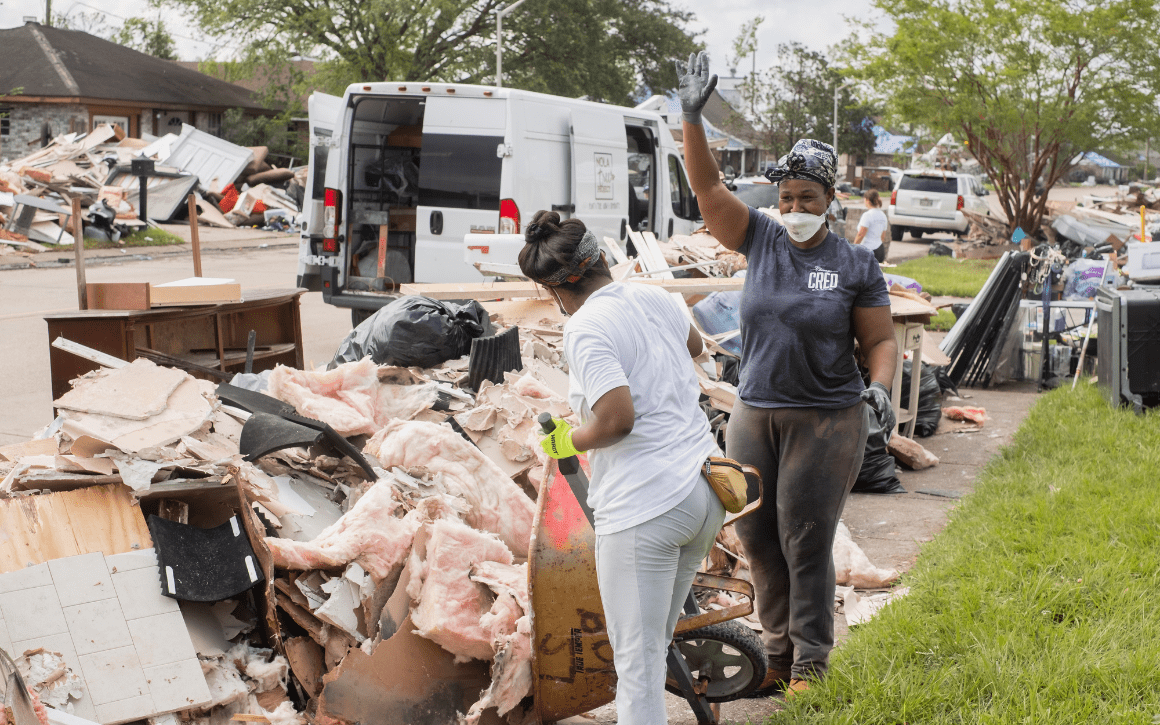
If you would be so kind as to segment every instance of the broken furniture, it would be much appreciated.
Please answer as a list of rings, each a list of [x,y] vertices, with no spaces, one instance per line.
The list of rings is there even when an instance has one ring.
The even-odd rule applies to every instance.
[[[230,379],[246,365],[248,333],[255,329],[257,337],[253,358],[256,373],[281,364],[301,369],[304,365],[299,300],[305,290],[247,290],[241,302],[190,307],[141,310],[89,310],[45,315],[50,340],[62,337],[127,361],[142,357],[186,370],[197,377],[219,381]],[[95,363],[52,347],[50,359],[53,398],[58,398],[70,390],[69,381],[98,367]]]
[[[29,195],[17,195],[13,197],[15,204],[11,217],[3,229],[7,231],[25,235],[30,241],[43,242],[58,245],[67,245],[74,242],[67,232],[68,222],[63,220],[73,214],[69,207],[57,204],[48,200]],[[58,226],[49,221],[50,228],[57,231],[56,236],[37,229],[44,223],[34,220],[38,210],[58,215],[61,222]]]

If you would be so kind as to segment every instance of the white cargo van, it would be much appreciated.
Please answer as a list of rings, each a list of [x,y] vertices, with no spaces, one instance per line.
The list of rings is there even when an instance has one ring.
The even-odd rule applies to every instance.
[[[581,218],[598,236],[624,240],[629,229],[654,232],[659,238],[690,233],[700,226],[700,214],[688,183],[682,157],[663,119],[657,113],[512,89],[457,84],[383,83],[349,85],[342,99],[317,92],[309,98],[311,162],[299,259],[298,286],[322,291],[326,302],[351,309],[356,322],[387,302],[394,285],[412,282],[472,282],[484,279],[466,258],[513,265],[518,248],[510,242],[494,245],[464,242],[467,234],[518,234],[536,211],[546,208]]]

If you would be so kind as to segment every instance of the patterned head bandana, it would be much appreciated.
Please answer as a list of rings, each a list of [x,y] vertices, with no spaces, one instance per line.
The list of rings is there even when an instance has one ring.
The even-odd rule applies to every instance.
[[[836,178],[836,154],[834,148],[826,143],[811,139],[799,139],[790,152],[781,158],[776,167],[766,172],[765,176],[773,183],[779,183],[784,179],[803,179],[818,182],[828,189],[834,186]]]
[[[584,273],[594,265],[600,258],[599,244],[596,237],[591,231],[587,231],[582,238],[576,249],[570,264],[561,268],[546,278],[538,280],[540,284],[550,287],[558,286],[565,283],[574,283],[583,277]]]

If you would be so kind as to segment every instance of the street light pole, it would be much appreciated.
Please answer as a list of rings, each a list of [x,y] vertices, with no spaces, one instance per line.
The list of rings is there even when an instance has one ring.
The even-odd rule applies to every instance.
[[[497,8],[496,13],[496,74],[495,83],[496,87],[503,87],[502,74],[502,48],[503,44],[502,25],[502,19],[523,4],[527,0],[516,0],[518,1],[502,8]]]
[[[847,82],[835,88],[833,100],[834,104],[833,111],[833,147],[837,156],[838,140],[838,103],[840,91],[851,85],[854,81],[847,81]]]

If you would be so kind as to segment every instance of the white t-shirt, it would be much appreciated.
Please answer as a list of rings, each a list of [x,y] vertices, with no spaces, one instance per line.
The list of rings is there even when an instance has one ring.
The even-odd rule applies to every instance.
[[[569,403],[585,422],[591,419],[591,406],[612,389],[628,385],[636,415],[632,433],[614,445],[594,450],[588,455],[592,468],[588,502],[595,513],[595,532],[602,535],[615,533],[658,516],[683,501],[699,480],[704,459],[718,450],[703,411],[698,407],[700,389],[686,343],[691,323],[667,292],[641,283],[612,283],[594,292],[564,326],[564,345],[570,372]]]
[[[877,249],[882,243],[882,233],[887,228],[888,222],[886,214],[880,208],[872,208],[864,212],[859,221],[859,227],[868,229],[861,244],[869,250]]]

